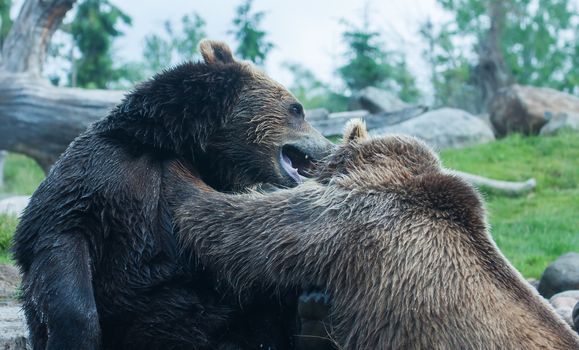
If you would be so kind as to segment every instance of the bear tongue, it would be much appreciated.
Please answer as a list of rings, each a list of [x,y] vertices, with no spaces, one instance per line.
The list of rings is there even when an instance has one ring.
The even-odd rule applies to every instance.
[[[282,166],[285,171],[298,183],[302,183],[302,178],[299,174],[297,169],[293,167],[292,163],[289,157],[288,157],[284,154],[282,154]]]

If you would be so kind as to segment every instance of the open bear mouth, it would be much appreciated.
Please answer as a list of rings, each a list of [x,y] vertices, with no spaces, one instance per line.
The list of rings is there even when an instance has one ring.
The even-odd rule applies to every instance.
[[[295,146],[291,145],[283,145],[281,152],[281,163],[282,167],[289,176],[298,183],[303,182],[305,178],[308,178],[312,176],[311,171],[314,166],[314,161],[312,157]]]

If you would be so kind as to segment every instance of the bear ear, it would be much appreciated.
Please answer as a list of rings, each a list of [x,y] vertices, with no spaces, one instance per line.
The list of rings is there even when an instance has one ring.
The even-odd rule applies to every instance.
[[[203,40],[200,44],[200,51],[204,59],[205,63],[209,65],[218,64],[230,64],[235,62],[232,52],[228,45],[223,42],[219,41],[207,40]]]
[[[345,144],[349,143],[353,141],[362,141],[370,138],[367,131],[366,125],[364,121],[360,119],[352,119],[346,124],[343,136],[343,140]]]

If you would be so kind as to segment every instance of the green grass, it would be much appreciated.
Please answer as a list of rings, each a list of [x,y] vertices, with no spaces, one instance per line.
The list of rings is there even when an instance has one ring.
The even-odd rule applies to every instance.
[[[10,194],[27,195],[32,194],[36,188],[44,178],[44,172],[34,160],[23,155],[9,154],[5,160],[4,175],[4,187],[0,188],[0,198]],[[0,215],[0,263],[6,263],[10,262],[8,251],[12,235],[16,227],[18,221],[16,217],[7,215]]]
[[[527,277],[538,278],[549,263],[565,252],[579,251],[579,134],[566,133],[555,137],[523,137],[517,134],[493,143],[460,150],[450,150],[442,152],[441,156],[446,167],[503,180],[522,181],[534,176],[537,181],[537,189],[525,197],[513,198],[490,194],[486,195],[487,208],[491,225],[491,232],[499,247],[510,261]]]
[[[10,260],[8,252],[12,235],[16,227],[18,221],[16,217],[7,215],[1,215],[0,218],[0,263],[8,263]]]
[[[488,144],[465,149],[443,151],[441,156],[446,167],[502,180],[523,181],[533,176],[537,181],[537,189],[525,197],[514,198],[491,194],[485,195],[493,236],[500,248],[507,257],[525,276],[538,278],[548,263],[565,253],[571,251],[579,251],[579,134],[566,133],[553,137],[524,137],[516,135]],[[6,166],[6,193],[31,194],[45,175],[35,162],[23,156],[9,155]],[[0,216],[0,263],[8,261],[7,248],[17,222],[13,217]]]
[[[22,155],[12,154],[8,154],[5,163],[4,173],[5,185],[0,191],[5,194],[11,194],[28,195],[32,194],[37,187],[44,178],[45,174],[38,164],[32,159]]]

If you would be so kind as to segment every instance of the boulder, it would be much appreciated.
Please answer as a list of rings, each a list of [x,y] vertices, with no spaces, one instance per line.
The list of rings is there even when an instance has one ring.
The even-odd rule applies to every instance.
[[[579,290],[571,290],[555,294],[549,300],[549,301],[560,316],[572,327],[574,327],[573,316],[573,310],[575,306],[579,303]]]
[[[368,111],[364,110],[352,110],[354,111],[349,111],[332,113],[328,115],[328,119],[343,120],[349,120],[355,118],[363,118],[369,115],[370,114]]]
[[[386,112],[390,112],[406,108],[410,106],[391,93],[387,91],[374,87],[366,87],[353,95],[350,102],[350,109],[362,109],[366,110],[372,114],[377,114]]]
[[[561,256],[556,261],[552,263],[546,268],[541,277],[538,288],[539,293],[545,298],[549,298],[558,293],[569,290],[579,290],[579,253],[573,252]]]
[[[563,130],[570,130],[579,131],[579,113],[561,113],[554,116],[546,125],[541,128],[540,135],[554,135],[558,133]]]
[[[439,109],[431,111],[401,123],[378,129],[370,132],[375,135],[397,133],[411,135],[419,138],[425,141],[432,146],[438,149],[453,148],[460,148],[493,141],[495,138],[491,128],[480,119],[463,110],[448,108]]]
[[[386,112],[374,115],[369,114],[368,111],[363,110],[335,113],[330,113],[326,119],[318,119],[310,120],[310,123],[325,136],[341,135],[343,132],[343,128],[348,121],[354,118],[360,118],[364,120],[368,129],[371,130],[399,123],[415,117],[422,114],[426,111],[426,107],[420,106],[414,106],[393,112]]]
[[[572,312],[572,319],[574,324],[574,328],[579,334],[579,301],[575,306]]]
[[[20,274],[17,268],[14,266],[6,264],[0,264],[0,302],[3,302],[7,300],[14,299],[16,295],[21,281]]]
[[[30,349],[30,347],[27,343],[26,339],[27,335],[27,329],[24,316],[20,305],[0,305],[0,349],[7,350],[23,350]]]
[[[30,198],[29,196],[13,196],[5,198],[0,200],[0,214],[6,214],[11,215],[20,216],[23,210],[25,209],[29,202]]]
[[[538,134],[542,127],[549,122],[552,117],[561,113],[572,114],[579,113],[579,98],[553,89],[518,85],[513,85],[499,90],[492,102],[489,109],[491,120],[498,136],[504,136],[512,132],[519,132],[527,135]]]
[[[537,279],[533,278],[528,278],[527,281],[534,289],[537,289],[538,287],[539,281]]]
[[[327,109],[323,108],[318,108],[316,109],[306,110],[305,112],[305,116],[308,121],[313,122],[311,121],[323,120],[327,119],[329,115],[329,111]]]

